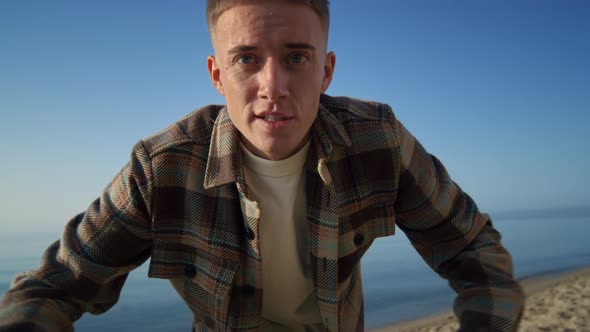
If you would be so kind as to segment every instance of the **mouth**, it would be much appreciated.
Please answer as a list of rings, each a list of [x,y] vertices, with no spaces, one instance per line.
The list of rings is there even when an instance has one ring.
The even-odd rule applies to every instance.
[[[265,121],[273,123],[273,122],[277,122],[289,120],[291,118],[278,114],[268,114],[264,115],[256,116],[256,118],[261,119]]]
[[[267,122],[272,123],[280,122],[290,120],[294,118],[293,116],[290,116],[279,111],[273,111],[267,110],[254,115],[258,119],[259,119],[263,120]]]
[[[274,131],[279,130],[284,130],[294,121],[295,117],[284,114],[280,112],[274,111],[265,111],[255,115],[255,118],[260,125],[266,130],[270,130]]]

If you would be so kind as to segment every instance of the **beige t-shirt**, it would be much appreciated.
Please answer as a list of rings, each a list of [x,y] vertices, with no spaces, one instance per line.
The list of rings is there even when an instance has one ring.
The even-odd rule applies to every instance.
[[[245,164],[244,171],[247,184],[258,198],[261,211],[261,218],[259,229],[263,284],[262,331],[323,331],[316,293],[313,283],[309,254],[309,238],[306,219],[306,204],[304,167],[309,147],[309,141],[302,149],[289,158],[278,161],[270,161],[256,156],[242,146]]]

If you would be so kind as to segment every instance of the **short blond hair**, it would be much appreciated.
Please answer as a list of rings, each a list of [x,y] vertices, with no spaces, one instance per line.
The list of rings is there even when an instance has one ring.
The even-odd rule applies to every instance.
[[[209,32],[211,33],[213,27],[222,13],[228,9],[240,3],[255,2],[255,0],[207,0],[207,21]],[[329,29],[329,0],[286,0],[289,2],[294,3],[298,3],[306,5],[313,9],[320,17],[326,31]]]

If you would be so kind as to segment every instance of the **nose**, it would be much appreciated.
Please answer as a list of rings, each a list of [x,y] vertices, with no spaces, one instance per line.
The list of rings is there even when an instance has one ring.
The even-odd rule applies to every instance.
[[[258,98],[265,99],[271,101],[276,101],[285,98],[288,94],[288,74],[278,61],[269,58],[264,64],[259,73],[259,81]]]

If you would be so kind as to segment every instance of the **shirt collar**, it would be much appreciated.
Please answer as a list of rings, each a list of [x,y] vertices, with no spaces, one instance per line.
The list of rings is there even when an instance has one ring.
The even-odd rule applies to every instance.
[[[213,126],[205,174],[204,188],[208,189],[234,182],[244,183],[243,163],[240,145],[240,136],[238,131],[231,121],[226,106],[220,110]],[[349,136],[344,127],[336,117],[324,105],[320,104],[317,116],[311,128],[312,142],[309,153],[315,152],[318,172],[330,157],[334,145],[341,145],[349,147],[352,143]],[[326,179],[322,175],[323,182],[331,182]]]

